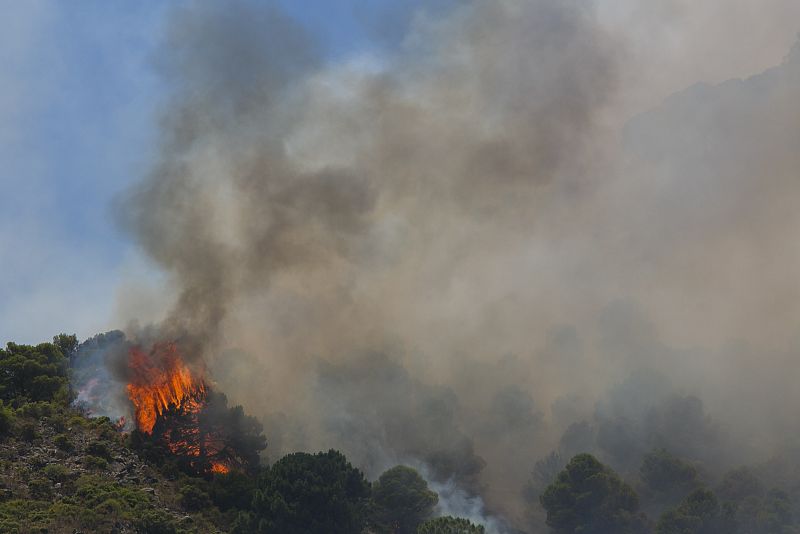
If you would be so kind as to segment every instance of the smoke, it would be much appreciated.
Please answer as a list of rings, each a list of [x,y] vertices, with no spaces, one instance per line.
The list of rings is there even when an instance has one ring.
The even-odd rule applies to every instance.
[[[147,177],[119,202],[122,221],[147,255],[167,273],[172,300],[157,335],[190,341],[224,391],[264,419],[272,457],[295,449],[339,448],[372,476],[396,462],[425,464],[433,484],[452,483],[518,528],[525,520],[524,488],[537,461],[556,449],[595,450],[622,468],[650,446],[664,445],[676,426],[696,438],[679,452],[700,459],[709,440],[726,450],[716,460],[767,457],[786,441],[797,425],[781,407],[800,402],[790,377],[797,376],[798,273],[800,254],[788,237],[800,222],[795,206],[800,124],[795,98],[800,80],[798,49],[760,75],[769,57],[728,58],[714,76],[757,74],[751,78],[682,89],[699,68],[678,61],[686,51],[665,45],[685,28],[688,41],[725,53],[726,32],[698,33],[689,4],[659,2],[674,18],[645,48],[629,21],[651,22],[650,13],[575,0],[473,0],[434,15],[417,12],[399,49],[327,61],[310,34],[272,5],[192,3],[175,9],[157,64],[171,92],[161,122],[160,154]],[[123,301],[126,319],[151,320]],[[785,33],[776,32],[769,47],[788,46]]]

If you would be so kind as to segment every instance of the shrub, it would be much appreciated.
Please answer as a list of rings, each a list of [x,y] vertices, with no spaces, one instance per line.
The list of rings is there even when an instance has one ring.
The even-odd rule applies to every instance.
[[[30,442],[39,437],[36,431],[36,426],[33,422],[27,421],[21,424],[19,428],[19,432],[20,438],[26,441]]]
[[[71,427],[86,427],[88,423],[85,417],[79,415],[75,415],[69,419],[68,424]]]
[[[2,405],[0,400],[0,436],[9,434],[14,425],[15,419],[15,415],[13,411],[8,407]]]
[[[165,513],[158,510],[146,510],[133,520],[134,525],[139,532],[145,532],[149,534],[176,534],[178,531],[173,519]]]
[[[110,461],[111,459],[111,451],[109,446],[110,444],[106,441],[95,441],[88,445],[86,449],[86,453],[93,456],[105,459],[105,460]]]
[[[212,505],[211,499],[206,492],[194,485],[185,485],[179,489],[181,507],[182,506],[189,511],[200,511],[206,509]]]
[[[65,482],[69,478],[70,474],[69,469],[64,466],[60,464],[49,464],[42,470],[42,474],[49,479],[54,482]]]
[[[44,527],[47,520],[47,504],[42,502],[28,499],[14,499],[6,502],[0,503],[0,532],[6,533],[29,532],[35,531]]]
[[[105,470],[108,468],[108,462],[103,458],[89,455],[84,458],[84,464],[88,469]]]
[[[50,402],[42,401],[36,402],[28,402],[22,405],[17,411],[18,416],[36,419],[50,416],[53,412],[53,407]]]
[[[42,500],[48,500],[52,495],[52,486],[49,480],[41,478],[33,479],[28,482],[28,488],[30,496],[35,499]]]
[[[47,422],[50,427],[56,432],[60,433],[66,431],[66,421],[64,416],[60,414],[54,414],[47,418]]]
[[[241,510],[249,509],[251,504],[255,485],[255,479],[242,473],[234,472],[229,472],[231,473],[215,475],[211,481],[209,487],[209,493],[214,503],[219,509],[224,511],[235,508]]]
[[[62,434],[59,434],[53,437],[53,442],[55,446],[62,450],[67,451],[71,451],[73,447],[72,443],[66,435]]]

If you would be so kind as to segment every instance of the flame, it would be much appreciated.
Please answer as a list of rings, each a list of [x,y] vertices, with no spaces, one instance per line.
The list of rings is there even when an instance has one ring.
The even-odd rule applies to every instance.
[[[136,425],[139,430],[151,435],[158,416],[171,407],[186,408],[192,411],[199,411],[200,406],[196,399],[205,395],[206,387],[205,382],[200,378],[195,377],[189,367],[185,364],[175,343],[155,343],[150,351],[146,352],[139,347],[131,348],[129,356],[129,366],[131,373],[131,378],[127,386],[128,396],[134,407]]]
[[[217,474],[226,474],[230,472],[230,468],[226,465],[221,463],[214,462],[211,466],[211,472]]]
[[[189,464],[201,472],[222,474],[230,472],[229,460],[221,459],[228,456],[226,439],[223,433],[213,427],[201,426],[201,415],[208,405],[211,390],[203,378],[203,374],[193,370],[184,361],[177,345],[172,342],[155,343],[148,352],[137,346],[130,349],[128,362],[130,378],[127,388],[129,398],[134,408],[134,421],[137,429],[152,436],[167,447],[174,455],[189,460]]]

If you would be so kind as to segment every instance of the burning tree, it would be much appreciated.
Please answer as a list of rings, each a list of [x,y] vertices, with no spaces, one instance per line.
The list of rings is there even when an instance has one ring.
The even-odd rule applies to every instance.
[[[203,366],[189,366],[183,358],[177,344],[172,342],[158,342],[147,351],[138,346],[131,347],[128,354],[129,380],[127,386],[128,396],[134,408],[135,443],[152,445],[167,449],[184,469],[199,474],[226,473],[231,470],[252,471],[258,464],[258,453],[266,447],[261,425],[254,417],[246,416],[240,406],[229,408],[225,394],[214,391],[205,378]]]

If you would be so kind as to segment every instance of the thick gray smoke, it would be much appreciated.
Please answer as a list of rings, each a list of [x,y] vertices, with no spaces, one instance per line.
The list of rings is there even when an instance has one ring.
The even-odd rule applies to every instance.
[[[175,10],[158,63],[171,92],[162,121],[161,153],[150,175],[123,200],[125,224],[151,258],[168,274],[173,300],[160,327],[165,337],[191,340],[224,391],[266,422],[271,457],[293,450],[339,447],[372,477],[397,461],[425,465],[432,480],[484,498],[488,512],[526,529],[525,489],[535,464],[544,472],[571,451],[592,450],[623,471],[637,468],[626,463],[654,447],[670,446],[686,457],[724,463],[767,458],[781,447],[796,422],[780,415],[800,402],[791,378],[797,375],[800,251],[790,238],[799,226],[798,197],[800,50],[754,78],[688,88],[642,114],[639,107],[680,88],[697,69],[651,47],[637,48],[642,36],[627,30],[630,18],[650,21],[637,10],[576,0],[472,0],[436,16],[417,13],[399,50],[324,62],[313,39],[277,9],[243,2],[193,3]],[[659,2],[681,7],[670,20],[675,33],[693,8],[680,2]],[[152,320],[122,303],[128,319]],[[737,73],[733,60],[714,74]]]

